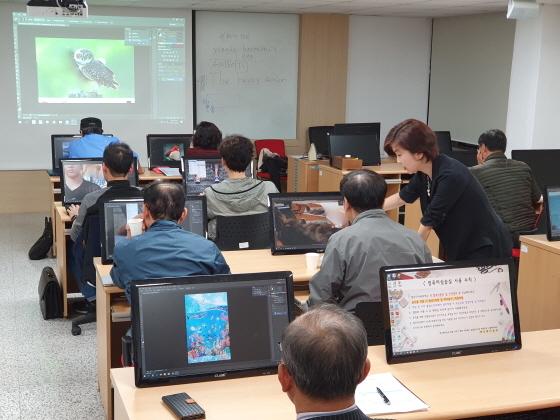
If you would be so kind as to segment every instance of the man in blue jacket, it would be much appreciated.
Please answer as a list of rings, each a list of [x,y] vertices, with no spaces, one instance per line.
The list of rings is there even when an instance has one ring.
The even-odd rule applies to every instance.
[[[125,290],[130,303],[130,284],[133,280],[152,279],[164,277],[175,277],[195,275],[226,274],[231,273],[229,267],[220,251],[214,243],[196,234],[184,230],[178,225],[186,218],[187,210],[184,206],[186,199],[185,191],[180,184],[156,181],[148,185],[143,191],[144,203],[142,216],[143,220],[143,233],[132,238],[128,230],[127,239],[119,242],[115,245],[113,256],[113,267],[110,273],[115,285]]]

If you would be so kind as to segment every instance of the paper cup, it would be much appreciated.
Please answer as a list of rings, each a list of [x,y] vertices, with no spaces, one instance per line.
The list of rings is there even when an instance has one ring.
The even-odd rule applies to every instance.
[[[316,269],[318,265],[319,258],[319,254],[317,253],[306,253],[306,261],[307,269]]]
[[[128,223],[130,231],[130,235],[132,236],[136,236],[142,233],[142,227],[143,219],[136,218],[128,220]]]

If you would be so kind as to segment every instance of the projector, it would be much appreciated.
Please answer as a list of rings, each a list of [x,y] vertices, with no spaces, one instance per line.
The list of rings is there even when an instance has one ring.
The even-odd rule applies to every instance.
[[[27,4],[27,16],[60,17],[88,17],[88,12],[87,5],[85,0],[30,0]]]

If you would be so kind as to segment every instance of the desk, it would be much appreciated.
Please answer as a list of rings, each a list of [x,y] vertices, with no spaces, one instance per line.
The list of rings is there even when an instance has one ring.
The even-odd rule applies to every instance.
[[[560,364],[557,350],[560,345],[560,330],[523,333],[523,349],[515,351],[392,365],[386,365],[383,346],[369,347],[369,357],[372,363],[371,374],[390,372],[430,406],[429,411],[398,414],[383,415],[397,420],[422,419],[445,420],[560,406]],[[205,409],[207,419],[261,419],[265,415],[268,420],[295,419],[295,410],[288,398],[282,391],[276,375],[162,387],[138,389],[134,386],[133,368],[111,369],[111,378],[115,391],[115,420],[171,420],[176,418],[161,402],[161,396],[185,391]]]
[[[109,372],[111,368],[122,366],[120,362],[121,350],[121,338],[130,326],[130,322],[112,322],[110,310],[112,302],[115,298],[123,295],[123,290],[114,286],[110,287],[103,286],[100,275],[109,275],[112,265],[102,265],[100,258],[96,258],[95,262],[97,277],[96,282],[97,342],[98,376],[99,388],[107,419],[112,420],[112,393]],[[269,250],[228,251],[222,252],[233,274],[275,271],[292,271],[295,285],[304,286],[318,269],[307,270],[304,254],[294,255],[272,256]]]
[[[548,242],[545,235],[520,236],[521,247],[518,282],[518,296],[521,331],[533,331],[560,328],[560,269],[560,242]]]

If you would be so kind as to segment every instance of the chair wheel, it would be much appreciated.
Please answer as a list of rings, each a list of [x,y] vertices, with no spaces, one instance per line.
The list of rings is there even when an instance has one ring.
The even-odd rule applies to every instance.
[[[71,330],[72,335],[75,336],[80,335],[81,333],[81,327],[79,326],[73,326]]]

